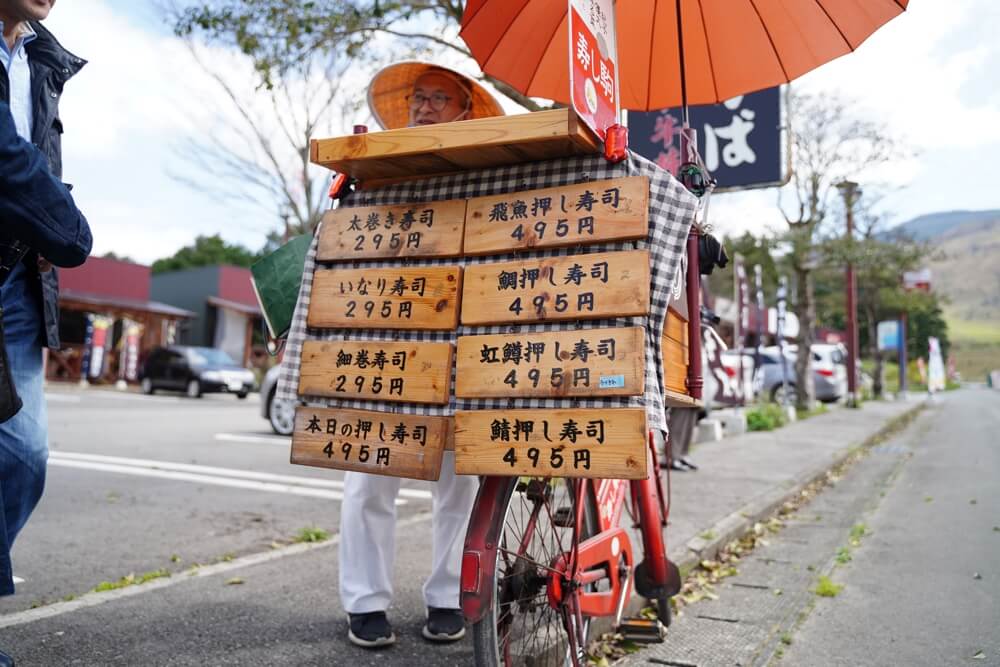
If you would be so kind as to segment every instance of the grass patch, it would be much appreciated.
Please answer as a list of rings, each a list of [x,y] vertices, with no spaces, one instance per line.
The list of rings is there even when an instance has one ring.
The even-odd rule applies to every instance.
[[[805,410],[796,408],[796,415],[798,420],[807,419],[811,417],[823,414],[829,411],[825,403],[817,402],[813,408]]]
[[[815,594],[821,597],[836,597],[844,587],[844,585],[835,583],[828,577],[824,575],[819,577],[816,587],[813,591]]]
[[[165,569],[159,569],[153,571],[147,572],[137,576],[133,573],[125,576],[114,582],[103,581],[92,590],[95,592],[102,592],[120,589],[135,585],[141,585],[156,579],[170,577],[170,572]]]
[[[852,559],[849,548],[847,547],[842,547],[838,549],[837,554],[835,558],[836,562],[841,565],[849,563]]]
[[[782,634],[780,638],[781,643],[785,645],[791,645],[793,640],[790,634],[786,632],[786,633]]]
[[[716,534],[711,530],[707,530],[699,533],[699,538],[706,540],[711,540],[715,538]]]
[[[293,542],[298,543],[314,543],[323,542],[330,539],[330,533],[322,528],[312,527],[306,527],[299,530],[297,535],[293,538]]]
[[[750,408],[746,411],[747,427],[748,431],[770,431],[784,426],[787,422],[787,417],[783,407],[774,403],[765,403]]]

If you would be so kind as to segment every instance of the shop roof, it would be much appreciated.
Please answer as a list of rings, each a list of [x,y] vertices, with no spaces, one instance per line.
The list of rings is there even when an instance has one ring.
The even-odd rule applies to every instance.
[[[60,289],[60,302],[72,302],[99,307],[106,307],[122,309],[128,309],[179,318],[194,318],[195,313],[156,301],[109,295],[98,295],[70,289]]]

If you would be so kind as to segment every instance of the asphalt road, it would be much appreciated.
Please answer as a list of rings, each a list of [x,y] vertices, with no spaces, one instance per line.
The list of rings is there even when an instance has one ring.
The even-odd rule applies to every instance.
[[[177,396],[148,396],[99,390],[79,391],[57,387],[49,388],[50,458],[44,497],[13,548],[14,574],[24,580],[13,597],[0,598],[0,615],[83,594],[103,582],[162,569],[180,573],[195,564],[210,564],[254,553],[275,551],[275,545],[288,542],[304,527],[320,527],[332,534],[338,532],[342,473],[289,464],[289,439],[274,435],[259,413],[259,398],[255,393],[242,402],[229,395],[210,395],[198,400]],[[428,486],[412,483],[401,497],[400,519],[427,511],[430,504]]]
[[[837,568],[831,578],[845,588],[834,598],[821,599],[787,646],[780,664],[824,667],[870,665],[1000,665],[1000,417],[1000,392],[979,388],[941,395],[922,424],[905,442],[913,452],[875,510],[862,519],[870,531],[847,565]]]
[[[912,424],[869,450],[808,502],[775,524],[762,524],[761,541],[735,564],[734,575],[717,582],[709,597],[686,607],[671,626],[666,642],[630,657],[628,665],[666,664],[695,667],[844,667],[1000,665],[1000,470],[1000,393],[980,388],[950,392],[928,403]],[[819,596],[821,576],[830,578],[832,596]]]

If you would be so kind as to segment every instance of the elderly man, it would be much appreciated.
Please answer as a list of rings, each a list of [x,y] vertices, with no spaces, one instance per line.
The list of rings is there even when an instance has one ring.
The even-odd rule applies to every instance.
[[[347,472],[345,476],[345,489],[341,515],[340,566],[339,580],[342,603],[349,616],[349,640],[356,645],[371,648],[390,645],[396,641],[386,614],[391,601],[396,519],[395,501],[400,485],[399,478]],[[503,111],[493,98],[478,84],[457,72],[424,63],[406,62],[389,66],[376,75],[369,89],[369,104],[376,119],[385,130],[501,115]],[[421,634],[428,640],[442,642],[456,641],[465,635],[464,619],[459,607],[459,580],[465,531],[478,486],[478,478],[454,474],[454,452],[445,452],[439,481],[433,484],[433,550],[430,575],[423,588],[428,617]]]

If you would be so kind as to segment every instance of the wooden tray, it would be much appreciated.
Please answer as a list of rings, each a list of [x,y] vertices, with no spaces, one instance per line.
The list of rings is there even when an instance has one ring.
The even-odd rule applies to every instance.
[[[569,108],[509,116],[471,120],[324,139],[315,139],[310,142],[310,159],[314,163],[354,177],[369,187],[387,182],[435,176],[469,170],[587,154],[595,154],[601,151],[601,142],[578,118]]]

